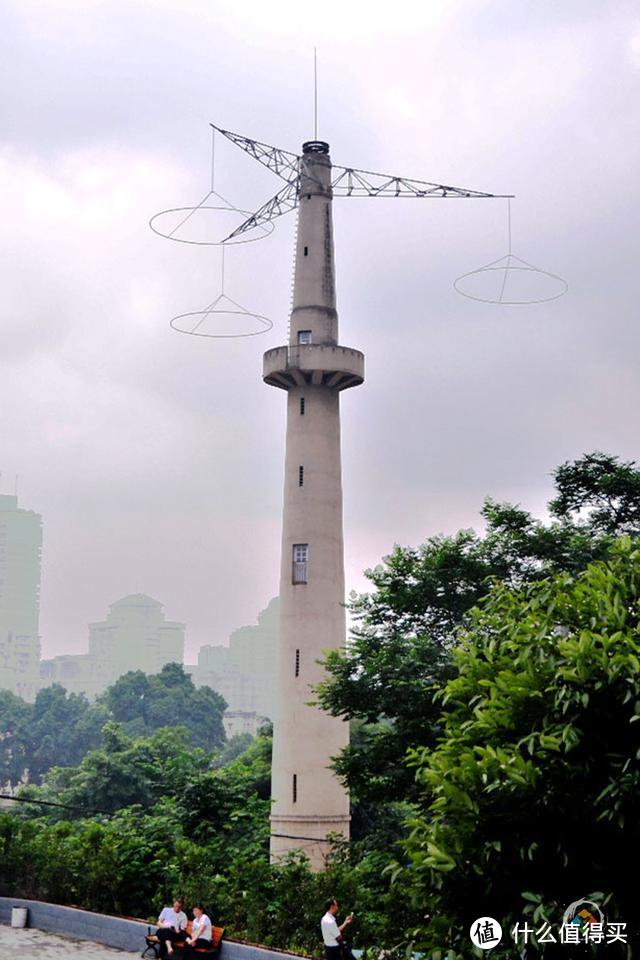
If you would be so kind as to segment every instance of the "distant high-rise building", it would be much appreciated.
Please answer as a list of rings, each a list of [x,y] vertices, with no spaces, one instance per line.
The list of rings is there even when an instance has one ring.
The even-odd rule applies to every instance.
[[[127,596],[111,605],[106,621],[89,624],[89,654],[100,666],[105,675],[115,679],[127,671],[138,670],[151,674],[159,672],[165,664],[172,662],[183,663],[185,624],[166,620],[159,602],[143,594],[134,594]]]
[[[41,570],[42,520],[37,513],[19,508],[17,496],[0,495],[0,688],[8,689],[27,700],[33,700],[39,685],[40,640],[39,635],[39,597]]]
[[[59,656],[42,663],[42,685],[58,682],[70,692],[82,692],[93,698],[127,672],[139,670],[147,674],[157,674],[166,663],[183,663],[185,624],[166,620],[161,603],[143,594],[133,594],[125,597],[111,605],[106,620],[89,624],[89,654]]]
[[[228,646],[204,645],[199,651],[197,667],[189,667],[196,683],[210,686],[222,695],[227,702],[229,712],[253,715],[273,719],[275,703],[276,655],[279,626],[279,600],[275,597],[258,616],[257,624],[241,627],[231,634]]]

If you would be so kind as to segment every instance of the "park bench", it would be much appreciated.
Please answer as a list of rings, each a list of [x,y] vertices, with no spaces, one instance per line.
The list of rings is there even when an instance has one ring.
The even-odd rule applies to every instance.
[[[218,956],[224,934],[224,928],[212,926],[212,939],[208,947],[201,947],[191,948],[192,952],[203,960],[213,960]],[[160,942],[156,934],[152,932],[152,928],[148,927],[148,933],[145,937],[146,946],[141,955],[145,960],[152,957],[159,958]],[[191,935],[192,921],[189,921],[184,932],[184,939],[177,939],[171,943],[177,960],[185,951],[187,936]]]

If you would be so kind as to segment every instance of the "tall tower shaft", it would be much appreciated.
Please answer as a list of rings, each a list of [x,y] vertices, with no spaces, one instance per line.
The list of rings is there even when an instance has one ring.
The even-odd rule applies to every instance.
[[[338,344],[332,215],[331,164],[328,144],[316,140],[304,144],[298,191],[299,206],[293,306],[291,311],[289,344],[264,353],[263,380],[287,391],[287,423],[280,589],[280,633],[277,674],[278,697],[275,721],[272,771],[271,860],[277,860],[292,849],[304,850],[315,870],[322,868],[329,849],[328,834],[349,835],[349,795],[330,768],[331,758],[349,743],[348,724],[309,704],[313,687],[323,679],[324,670],[318,663],[326,650],[344,648],[345,633],[341,458],[339,393],[364,381],[364,354]]]

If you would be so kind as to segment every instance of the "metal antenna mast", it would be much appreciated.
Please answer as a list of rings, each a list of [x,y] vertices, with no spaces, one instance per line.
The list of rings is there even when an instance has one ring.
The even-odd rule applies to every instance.
[[[314,46],[314,139],[318,140],[318,95],[317,72],[317,48]]]

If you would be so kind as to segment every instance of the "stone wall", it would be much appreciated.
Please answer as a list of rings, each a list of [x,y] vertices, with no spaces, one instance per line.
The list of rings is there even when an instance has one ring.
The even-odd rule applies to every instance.
[[[38,901],[16,898],[0,897],[0,923],[10,923],[12,907],[27,907],[29,912],[27,926],[54,933],[66,934],[79,939],[88,940],[140,954],[144,946],[144,937],[147,933],[149,924],[145,922],[99,914],[75,908]],[[221,949],[220,960],[283,960],[285,956],[293,959],[294,955],[231,940],[224,940]]]

